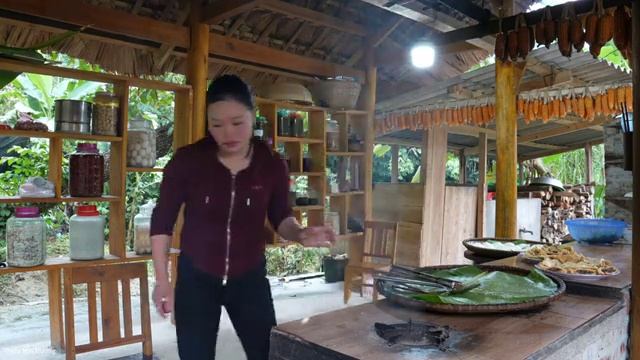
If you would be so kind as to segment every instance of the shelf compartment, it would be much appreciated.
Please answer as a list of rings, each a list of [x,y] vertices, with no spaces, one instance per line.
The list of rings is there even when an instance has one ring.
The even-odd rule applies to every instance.
[[[329,196],[334,197],[349,196],[360,195],[364,195],[364,191],[352,191],[348,192],[344,192],[334,193],[329,194]]]
[[[322,139],[305,138],[297,137],[287,137],[279,136],[276,138],[278,143],[283,143],[292,142],[297,143],[316,144],[320,144],[324,142]]]
[[[61,203],[84,202],[116,202],[120,201],[120,197],[116,196],[105,195],[101,197],[72,197],[68,196],[58,197],[44,198],[22,197],[15,196],[11,197],[0,197],[0,203]]]
[[[122,137],[114,136],[107,136],[86,134],[65,132],[39,131],[13,130],[0,130],[0,137],[20,137],[41,138],[54,139],[52,138],[75,140],[95,141],[102,142],[122,142]]]
[[[324,206],[322,205],[311,205],[309,206],[293,206],[292,209],[294,211],[305,211],[320,210],[324,210]]]
[[[63,257],[47,258],[44,265],[32,267],[10,267],[0,268],[0,275],[5,274],[30,271],[40,271],[71,267],[81,267],[117,263],[122,263],[151,260],[151,255],[138,255],[133,252],[127,252],[126,257],[122,258],[112,255],[105,255],[105,258],[94,260],[72,260],[68,257]]]
[[[366,154],[363,152],[327,152],[326,155],[329,156],[363,156]]]
[[[160,173],[164,171],[164,169],[162,168],[143,168],[131,167],[127,167],[127,172],[138,172],[143,173],[160,172]]]
[[[291,176],[302,177],[302,176],[317,177],[323,176],[326,174],[323,172],[290,172],[289,175]]]

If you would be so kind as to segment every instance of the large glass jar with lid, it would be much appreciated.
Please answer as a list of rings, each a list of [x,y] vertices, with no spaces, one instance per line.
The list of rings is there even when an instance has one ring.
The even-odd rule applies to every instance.
[[[151,200],[146,204],[141,206],[138,214],[134,218],[134,226],[135,230],[134,239],[134,251],[138,254],[151,254],[150,226],[150,222],[153,211],[155,207],[155,202]]]
[[[96,143],[78,143],[76,152],[70,155],[69,164],[69,192],[71,196],[78,197],[99,197],[103,195],[104,179],[104,158],[99,152]]]
[[[128,138],[127,145],[127,165],[131,167],[152,168],[155,166],[156,160],[156,135],[151,123],[148,121],[136,119],[129,122]]]
[[[327,120],[326,137],[326,144],[327,150],[333,152],[340,151],[340,143],[339,145],[340,132],[339,125],[337,121],[330,118]]]
[[[94,135],[118,136],[119,120],[119,98],[113,94],[108,92],[99,92],[95,94],[92,114],[93,118],[92,131]]]
[[[14,215],[7,220],[6,225],[7,257],[7,262],[9,266],[20,267],[31,267],[44,264],[46,257],[46,228],[44,219],[40,217],[39,209],[36,207],[17,207]]]
[[[76,209],[76,214],[71,217],[69,221],[70,257],[73,260],[91,260],[102,259],[104,256],[104,248],[105,236],[104,234],[106,221],[104,216],[100,215],[95,205],[81,205]]]

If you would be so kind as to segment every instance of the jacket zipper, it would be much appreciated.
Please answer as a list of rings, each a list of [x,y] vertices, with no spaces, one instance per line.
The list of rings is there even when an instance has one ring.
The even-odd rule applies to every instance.
[[[225,269],[222,285],[226,285],[228,277],[229,268],[230,262],[230,255],[231,233],[231,222],[235,199],[235,181],[236,175],[231,175],[231,196],[229,209],[226,230],[226,244]]]

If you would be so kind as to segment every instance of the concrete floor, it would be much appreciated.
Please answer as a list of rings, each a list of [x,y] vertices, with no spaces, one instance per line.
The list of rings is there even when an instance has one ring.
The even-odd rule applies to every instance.
[[[49,347],[49,328],[48,307],[46,302],[0,307],[0,359],[41,360],[64,360],[64,354],[56,352]],[[309,280],[284,283],[271,283],[278,324],[295,320],[346,307],[343,303],[342,283],[327,284],[321,277]],[[161,360],[173,360],[178,359],[174,326],[167,320],[162,318],[152,310],[152,329],[154,357]],[[226,313],[223,311],[217,345],[217,359],[234,360],[246,359],[238,339]],[[78,355],[78,359],[84,360],[111,359],[141,359],[141,345],[129,345],[127,346]],[[80,344],[88,341],[87,303],[82,299],[75,303],[76,323],[76,343]],[[348,304],[351,306],[369,302],[370,298],[362,298],[355,293]],[[139,309],[139,298],[133,298],[133,309]],[[134,313],[134,319],[139,319],[139,315]],[[134,327],[134,334],[140,330]]]

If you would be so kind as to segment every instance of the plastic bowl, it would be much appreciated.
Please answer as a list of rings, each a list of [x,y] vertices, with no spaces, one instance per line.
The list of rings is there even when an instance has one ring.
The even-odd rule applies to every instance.
[[[580,242],[604,244],[602,243],[612,243],[622,238],[625,229],[627,225],[623,221],[612,219],[575,219],[566,221],[570,235],[576,240]]]

